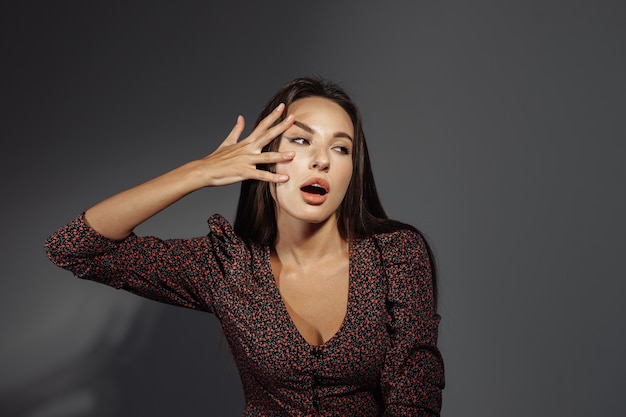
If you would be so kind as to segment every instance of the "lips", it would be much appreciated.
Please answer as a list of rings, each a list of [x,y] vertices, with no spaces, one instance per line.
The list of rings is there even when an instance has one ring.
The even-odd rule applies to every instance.
[[[304,183],[300,188],[303,198],[306,202],[310,204],[317,205],[322,204],[326,199],[330,189],[328,182],[323,179],[319,178],[311,178]]]
[[[325,189],[321,186],[317,184],[313,184],[301,188],[301,190],[307,193],[313,194],[324,195],[327,193],[326,189]]]

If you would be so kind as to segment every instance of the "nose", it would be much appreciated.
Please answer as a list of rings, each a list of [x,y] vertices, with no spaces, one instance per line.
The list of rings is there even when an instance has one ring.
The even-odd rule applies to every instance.
[[[325,151],[321,150],[314,154],[312,159],[311,166],[312,169],[318,170],[326,172],[330,169],[330,163],[328,155]]]

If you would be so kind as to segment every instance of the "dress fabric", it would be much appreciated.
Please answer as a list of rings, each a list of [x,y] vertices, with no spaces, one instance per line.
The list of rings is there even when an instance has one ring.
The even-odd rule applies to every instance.
[[[373,236],[352,242],[350,256],[348,305],[346,315],[338,332],[324,344],[316,346],[309,345],[295,326],[283,302],[271,269],[269,246],[247,243],[235,233],[226,219],[219,215],[209,217],[209,231],[206,236],[188,239],[163,239],[132,235],[121,241],[113,241],[98,234],[79,216],[47,239],[45,246],[49,257],[56,265],[69,270],[78,277],[92,280],[162,302],[210,312],[219,319],[240,374],[246,401],[243,416],[437,416],[440,412],[444,376],[443,363],[437,344],[439,317],[434,310],[430,263],[422,236],[412,231],[402,230]]]

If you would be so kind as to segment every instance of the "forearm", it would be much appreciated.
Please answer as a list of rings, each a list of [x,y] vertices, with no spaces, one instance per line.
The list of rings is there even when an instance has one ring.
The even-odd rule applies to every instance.
[[[236,125],[218,149],[208,156],[191,162],[149,181],[115,195],[95,205],[85,212],[85,221],[96,231],[109,239],[120,240],[128,236],[135,227],[188,194],[201,188],[226,185],[250,179],[280,183],[288,181],[288,176],[257,169],[257,165],[289,161],[295,157],[295,152],[262,152],[262,149],[292,125],[294,120],[292,115],[287,116],[283,121],[273,126],[285,108],[281,103],[277,108],[260,123],[246,139],[238,140],[244,128],[244,117],[238,116]]]
[[[96,204],[85,212],[85,220],[92,228],[102,235],[110,239],[119,240],[123,239],[131,233],[135,227],[192,192],[203,187],[199,171],[195,168],[196,160],[153,179],[108,198]]]

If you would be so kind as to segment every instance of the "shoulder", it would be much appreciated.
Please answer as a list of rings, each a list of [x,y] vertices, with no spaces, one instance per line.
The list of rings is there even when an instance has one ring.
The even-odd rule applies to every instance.
[[[406,300],[420,300],[419,306],[436,312],[437,287],[436,270],[429,246],[420,232],[415,229],[400,229],[390,232],[373,235],[372,238],[378,247],[388,287],[388,300],[393,303],[398,302],[404,305],[408,305],[414,302]]]
[[[235,239],[237,237],[232,226],[228,220],[220,214],[217,213],[210,216],[207,221],[209,228],[209,233],[218,236],[222,236],[226,238],[230,238]]]
[[[426,243],[422,235],[414,229],[408,228],[404,228],[388,232],[375,234],[371,237],[379,249],[383,261],[390,264],[410,262],[417,260],[426,260],[428,257]]]
[[[209,228],[206,238],[210,239],[214,247],[224,250],[230,253],[231,256],[239,254],[248,253],[255,248],[235,232],[233,227],[229,221],[220,214],[214,214],[209,217],[207,221]]]

